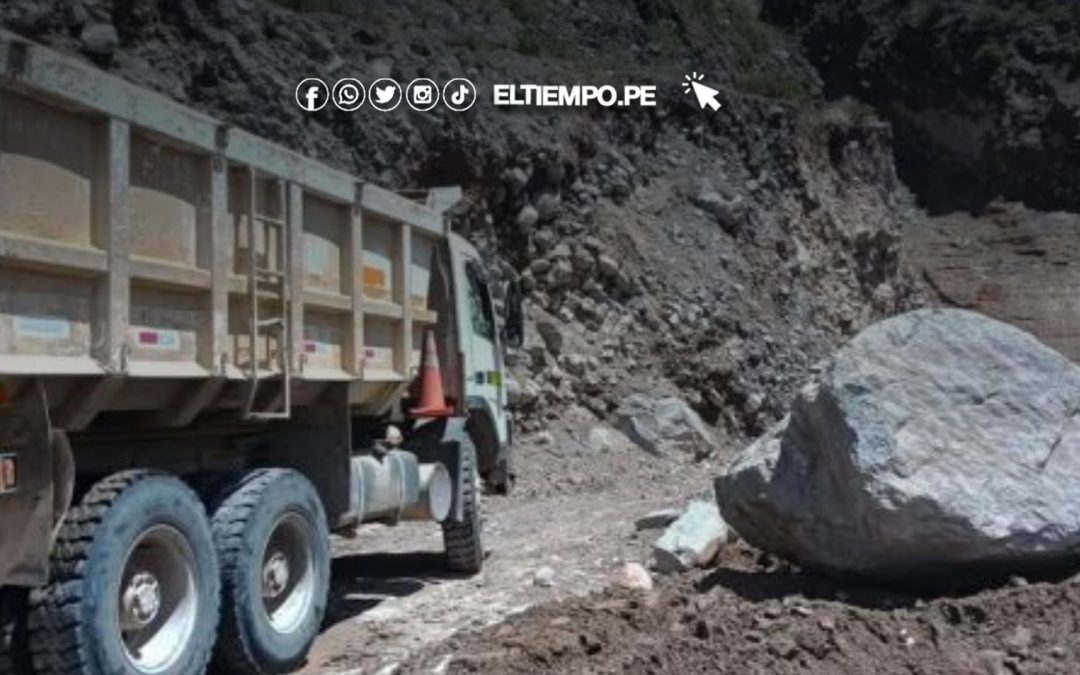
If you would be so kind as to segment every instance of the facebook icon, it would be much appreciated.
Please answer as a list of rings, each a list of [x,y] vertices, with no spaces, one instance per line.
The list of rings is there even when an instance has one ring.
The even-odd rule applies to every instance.
[[[310,112],[314,112],[323,108],[329,100],[329,90],[326,84],[321,80],[317,78],[307,78],[300,82],[297,87],[295,95],[297,103],[304,110]]]

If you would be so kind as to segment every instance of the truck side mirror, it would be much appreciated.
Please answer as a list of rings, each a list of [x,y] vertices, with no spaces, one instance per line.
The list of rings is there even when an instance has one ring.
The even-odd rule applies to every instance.
[[[523,296],[520,285],[517,281],[508,281],[504,288],[504,302],[505,320],[503,328],[503,337],[505,345],[519,349],[524,343],[524,321]]]

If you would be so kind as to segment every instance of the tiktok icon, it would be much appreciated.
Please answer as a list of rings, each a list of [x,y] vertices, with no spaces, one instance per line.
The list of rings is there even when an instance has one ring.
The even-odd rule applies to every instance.
[[[446,83],[443,88],[442,95],[442,99],[446,106],[452,110],[458,112],[462,112],[469,109],[476,102],[477,96],[476,88],[471,81],[464,78],[455,78]]]

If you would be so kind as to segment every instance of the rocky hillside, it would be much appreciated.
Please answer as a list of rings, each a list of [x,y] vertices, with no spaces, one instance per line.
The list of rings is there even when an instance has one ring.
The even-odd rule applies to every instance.
[[[1050,0],[960,0],[878,1],[765,0],[764,16],[799,32],[807,55],[819,66],[829,96],[851,95],[874,104],[895,125],[899,174],[931,211],[977,210],[1000,195],[1039,210],[1080,210],[1080,190],[1075,179],[1080,161],[1080,4]]]
[[[910,229],[905,235],[905,245],[909,258],[917,261],[932,292],[943,304],[979,310],[1037,334],[1044,341],[1076,361],[1080,361],[1080,313],[1075,306],[1080,281],[1080,214],[1063,212],[1045,213],[1030,210],[1017,203],[994,202],[978,217],[963,212],[937,218]]]
[[[1080,358],[1080,311],[1073,299],[1080,290],[1080,270],[1075,253],[1080,247],[1080,231],[1075,227],[1080,207],[1080,191],[1076,179],[1080,161],[1080,5],[1049,0],[857,1],[765,0],[764,17],[793,31],[801,40],[805,53],[820,70],[828,97],[853,96],[874,106],[893,125],[898,174],[935,218],[905,232],[908,257],[938,303],[975,309],[1021,326],[1074,358]]]
[[[245,128],[380,183],[401,188],[451,183],[464,185],[468,197],[454,225],[490,254],[493,269],[503,277],[520,276],[530,292],[531,342],[515,359],[526,429],[539,428],[574,407],[607,417],[631,389],[677,390],[712,423],[734,438],[757,432],[778,415],[794,386],[838,341],[869,322],[915,302],[901,260],[900,229],[920,217],[894,171],[891,130],[866,107],[848,101],[824,102],[818,78],[788,39],[756,18],[756,9],[740,0],[549,0],[353,2],[342,0],[160,0],[8,0],[0,5],[0,26],[70,53]],[[292,102],[295,83],[309,75],[331,80],[348,75],[363,79],[468,76],[480,86],[482,102],[466,113],[397,111],[305,114]],[[485,102],[491,83],[657,83],[660,102],[657,108],[579,111],[498,110]],[[678,85],[689,70],[704,72],[721,91],[724,107],[716,114],[702,112]]]

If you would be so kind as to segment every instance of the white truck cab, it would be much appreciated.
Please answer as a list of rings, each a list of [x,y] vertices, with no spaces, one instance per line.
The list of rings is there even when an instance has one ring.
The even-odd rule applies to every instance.
[[[458,322],[458,341],[461,346],[463,389],[471,434],[477,446],[480,473],[490,488],[503,493],[509,490],[514,476],[513,445],[513,419],[508,405],[505,351],[507,347],[520,346],[523,328],[521,295],[514,283],[504,288],[504,307],[501,317],[496,310],[492,288],[478,251],[462,237],[451,233],[448,240],[453,271]]]

